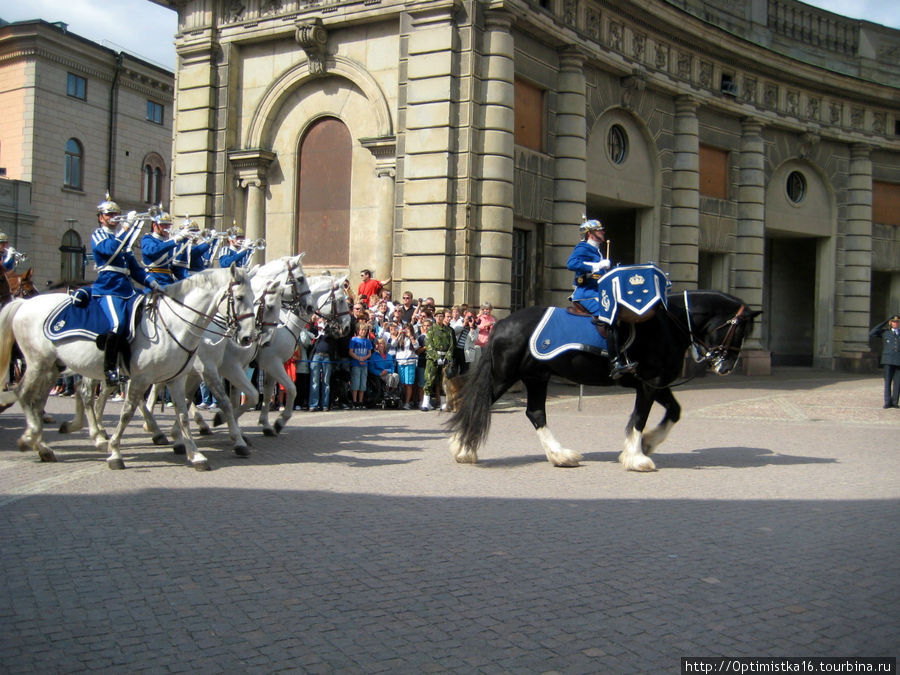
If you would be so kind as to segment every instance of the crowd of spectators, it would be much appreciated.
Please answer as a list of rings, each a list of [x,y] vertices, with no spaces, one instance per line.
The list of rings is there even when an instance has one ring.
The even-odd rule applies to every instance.
[[[465,373],[478,358],[494,326],[493,307],[487,302],[477,309],[462,304],[447,308],[438,307],[432,297],[416,298],[411,291],[404,291],[396,303],[385,283],[374,279],[368,269],[361,274],[362,281],[357,291],[344,287],[353,300],[350,335],[340,339],[331,338],[320,324],[310,326],[312,341],[310,345],[299,344],[291,362],[285,366],[296,373],[297,395],[295,410],[325,410],[370,408],[389,400],[392,406],[408,410],[430,410],[447,407],[446,380]],[[273,408],[283,406],[283,391],[270,404]]]

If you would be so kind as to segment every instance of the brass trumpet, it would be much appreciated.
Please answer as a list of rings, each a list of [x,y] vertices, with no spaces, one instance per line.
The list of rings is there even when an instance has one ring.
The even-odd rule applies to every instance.
[[[242,248],[249,249],[257,251],[261,251],[265,250],[266,242],[264,238],[259,238],[253,241],[247,240],[243,242]]]

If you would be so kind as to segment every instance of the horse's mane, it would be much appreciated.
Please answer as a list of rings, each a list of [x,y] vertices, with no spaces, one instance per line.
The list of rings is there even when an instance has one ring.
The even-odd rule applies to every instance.
[[[186,294],[190,291],[196,288],[209,288],[214,289],[223,288],[230,276],[230,268],[212,268],[192,275],[167,287],[174,290],[176,286],[178,290]]]

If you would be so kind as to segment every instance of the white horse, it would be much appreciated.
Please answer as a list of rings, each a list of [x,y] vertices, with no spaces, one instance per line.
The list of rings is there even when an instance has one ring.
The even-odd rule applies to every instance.
[[[284,306],[288,306],[306,322],[316,310],[316,304],[300,262],[304,254],[279,259],[254,269],[251,283],[261,298],[277,292],[277,304],[272,294],[262,311],[261,324],[268,337],[248,347],[242,347],[229,342],[224,345],[214,336],[205,336],[187,374],[186,392],[190,393],[187,403],[200,434],[207,435],[212,432],[194,405],[192,395],[202,379],[218,402],[220,410],[216,415],[217,421],[227,423],[235,453],[241,456],[249,455],[249,441],[241,432],[237,421],[244,409],[255,406],[259,399],[257,390],[246,374],[247,366],[263,352],[282,327],[279,322]],[[139,407],[145,421],[145,429],[151,433],[156,444],[165,444],[166,438],[148,407],[142,403]],[[180,431],[176,424],[172,429],[175,453],[181,452]],[[238,392],[246,395],[246,406],[235,412]],[[225,389],[226,379],[232,386],[233,401]],[[156,387],[147,398],[152,402],[156,400]]]
[[[199,470],[209,469],[208,461],[196,448],[187,425],[183,374],[200,342],[202,333],[217,310],[225,315],[229,329],[239,343],[248,344],[254,339],[255,325],[252,309],[253,295],[247,272],[233,266],[226,269],[209,270],[154,292],[135,325],[135,334],[131,340],[130,378],[126,390],[126,398],[117,427],[109,441],[96,439],[98,449],[108,445],[107,465],[112,469],[125,468],[120,452],[121,438],[147,388],[156,381],[169,383],[179,423],[188,445],[187,453],[190,464]],[[51,387],[59,375],[59,364],[88,379],[99,380],[103,378],[104,353],[89,338],[70,338],[53,342],[44,337],[43,328],[44,319],[66,299],[62,294],[46,294],[24,301],[14,301],[0,310],[0,371],[5,379],[13,343],[17,342],[28,366],[24,377],[14,391],[0,393],[0,403],[7,397],[17,396],[26,416],[26,429],[18,443],[21,449],[34,448],[43,461],[57,461],[53,451],[43,440],[42,413]],[[93,406],[88,406],[87,415],[94,415]]]
[[[217,316],[205,330],[194,357],[182,375],[185,392],[194,392],[203,378],[215,396],[225,396],[223,377],[249,389],[253,387],[245,373],[246,366],[258,351],[260,344],[268,342],[277,323],[281,307],[284,287],[278,279],[271,281],[254,300],[254,313],[256,328],[256,338],[250,345],[240,345],[228,338],[223,319]],[[74,417],[60,426],[60,433],[71,433],[84,427],[85,410],[92,407],[95,415],[88,415],[89,434],[95,442],[107,437],[100,422],[111,387],[102,386],[99,395],[94,397],[94,381],[89,381],[79,389]],[[138,404],[138,408],[145,420],[145,429],[151,432],[153,442],[159,446],[168,443],[167,436],[160,430],[143,398]],[[249,449],[232,416],[229,431],[235,455],[249,456]],[[186,453],[186,445],[177,420],[173,422],[173,452],[180,455]],[[154,384],[146,400],[156,401],[159,385]],[[193,400],[189,397],[186,402],[190,417]]]
[[[295,350],[308,321],[296,313],[284,311],[282,315],[282,322],[269,343],[261,349],[257,361],[261,370],[265,373],[259,422],[266,436],[276,436],[287,424],[292,414],[297,391],[294,381],[288,376],[284,366]],[[343,288],[346,277],[334,280],[329,274],[310,278],[309,284],[316,307],[315,315],[326,322],[325,330],[335,337],[340,337],[349,333],[351,326],[351,307],[349,297]],[[267,403],[272,397],[276,382],[284,388],[286,393],[284,408],[272,428],[269,423],[269,409]]]

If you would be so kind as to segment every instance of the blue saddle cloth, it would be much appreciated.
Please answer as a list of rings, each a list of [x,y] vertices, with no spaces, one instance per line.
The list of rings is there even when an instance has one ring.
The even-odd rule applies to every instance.
[[[607,355],[607,343],[593,324],[593,316],[572,315],[564,308],[550,307],[546,311],[529,339],[529,346],[532,356],[539,360],[549,360],[566,351],[575,350],[590,352],[603,356]]]
[[[85,338],[94,340],[100,335],[111,331],[111,325],[105,313],[97,302],[91,301],[85,308],[74,305],[72,296],[67,296],[46,318],[43,325],[43,333],[48,340],[55,341],[71,338]],[[129,338],[134,332],[134,321],[138,313],[138,308],[146,296],[138,295],[132,304],[129,316]]]
[[[598,280],[600,311],[597,318],[608,324],[613,323],[624,310],[630,310],[625,320],[631,322],[640,319],[646,315],[659,303],[667,307],[666,291],[670,283],[664,272],[653,263],[615,267]]]

